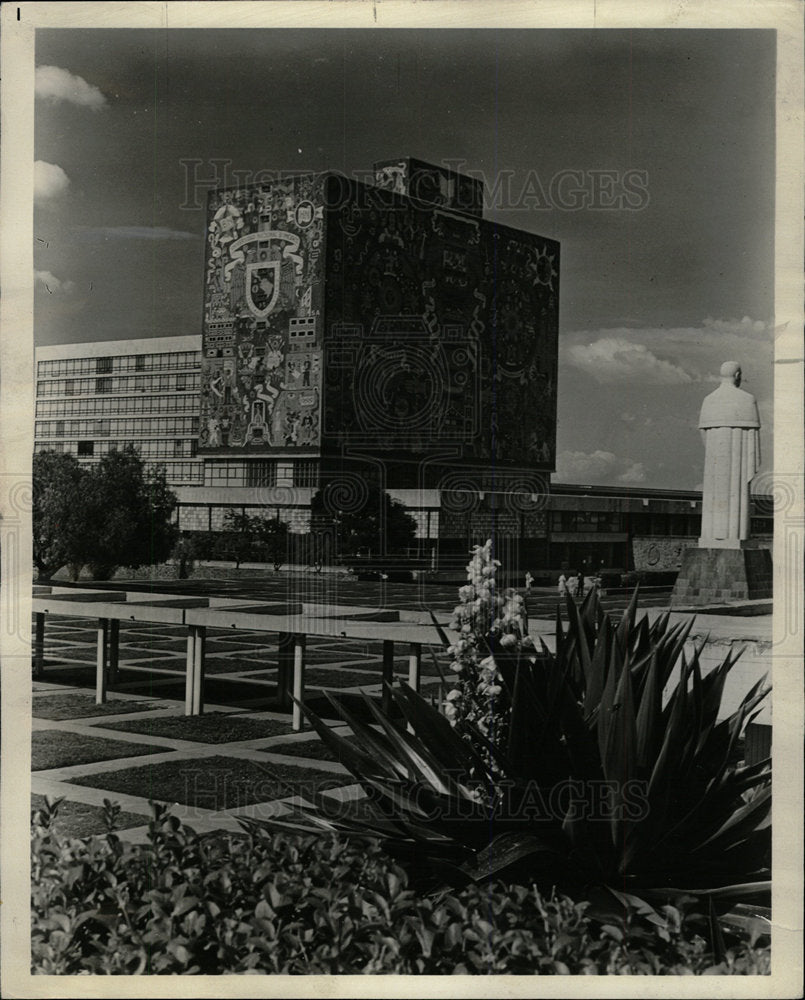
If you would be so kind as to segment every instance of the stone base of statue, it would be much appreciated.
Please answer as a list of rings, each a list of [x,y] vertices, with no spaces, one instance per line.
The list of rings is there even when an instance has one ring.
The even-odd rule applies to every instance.
[[[773,573],[771,552],[752,540],[728,542],[715,540],[707,543],[707,547],[687,548],[682,552],[682,563],[671,596],[671,606],[719,604],[739,601],[772,599]]]

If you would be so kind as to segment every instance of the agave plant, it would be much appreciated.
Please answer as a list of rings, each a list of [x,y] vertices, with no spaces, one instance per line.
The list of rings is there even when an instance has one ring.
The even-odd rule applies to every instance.
[[[718,667],[703,675],[700,662],[704,641],[684,652],[693,622],[671,625],[669,612],[650,623],[645,616],[637,620],[637,591],[619,623],[605,613],[594,590],[580,608],[567,597],[567,630],[557,609],[555,653],[524,654],[522,645],[513,653],[492,641],[495,660],[508,696],[510,722],[506,746],[497,746],[472,722],[451,723],[433,706],[404,684],[391,690],[405,722],[395,724],[366,696],[371,723],[360,720],[337,698],[330,699],[357,739],[343,739],[308,708],[304,711],[325,744],[364,788],[371,808],[353,816],[330,797],[316,796],[273,824],[299,830],[375,837],[414,873],[425,871],[452,885],[494,877],[531,882],[592,898],[597,889],[609,889],[619,900],[657,904],[685,895],[707,900],[767,902],[770,895],[770,760],[747,766],[739,761],[738,740],[767,693],[762,679],[748,692],[734,714],[718,719],[725,679],[738,656],[730,652]]]

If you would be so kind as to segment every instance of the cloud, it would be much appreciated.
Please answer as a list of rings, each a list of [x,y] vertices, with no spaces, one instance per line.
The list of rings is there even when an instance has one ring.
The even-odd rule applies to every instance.
[[[717,382],[719,369],[725,360],[736,360],[742,364],[745,375],[756,383],[769,381],[773,363],[773,343],[780,330],[774,328],[772,323],[745,316],[740,319],[716,319],[708,317],[695,327],[606,328],[595,331],[571,331],[560,339],[560,360],[564,365],[584,372],[602,384],[630,383],[634,386],[675,385]]]
[[[574,344],[568,350],[568,362],[585,372],[601,383],[640,380],[648,384],[677,384],[693,382],[692,376],[681,367],[658,357],[643,344],[633,342],[623,337],[610,337],[606,336],[587,344]]]
[[[61,194],[68,188],[70,182],[68,176],[60,166],[43,161],[37,160],[34,165],[34,198],[38,201],[48,200]]]
[[[585,484],[599,484],[606,481],[627,484],[638,484],[646,481],[647,473],[644,464],[628,458],[621,458],[609,451],[599,450],[590,453],[579,451],[565,450],[557,456],[557,470],[554,476],[557,482]]]
[[[50,271],[44,270],[35,270],[34,274],[35,280],[35,285],[40,286],[47,292],[51,294],[63,293],[68,294],[74,290],[74,282],[67,280],[62,280],[53,275]]]
[[[199,234],[185,231],[171,229],[167,227],[129,226],[119,226],[117,227],[78,227],[83,240],[87,241],[100,240],[143,240],[147,241],[170,240],[193,240],[201,238]]]
[[[627,470],[616,477],[618,481],[625,484],[636,484],[645,482],[646,478],[646,471],[644,466],[641,462],[636,462],[631,464]]]
[[[35,95],[53,103],[65,101],[80,106],[98,110],[106,106],[107,101],[100,89],[66,70],[55,66],[37,66],[35,76]]]

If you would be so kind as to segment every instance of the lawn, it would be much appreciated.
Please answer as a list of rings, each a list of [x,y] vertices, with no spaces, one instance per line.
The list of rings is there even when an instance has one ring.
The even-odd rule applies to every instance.
[[[351,779],[307,767],[254,761],[221,756],[213,756],[196,760],[172,761],[73,779],[73,784],[104,789],[108,791],[216,811],[238,808],[295,794],[309,794],[348,784]]]
[[[303,757],[312,759],[341,762],[324,744],[319,738],[309,740],[290,742],[263,748],[268,752],[280,754],[284,756]],[[349,743],[358,744],[358,740],[354,737],[345,737]]]
[[[165,752],[165,748],[145,744],[133,743],[61,731],[48,730],[32,732],[32,770],[37,771],[88,764],[103,761]]]
[[[104,834],[106,830],[103,820],[103,809],[99,806],[65,800],[59,806],[58,813],[53,825],[57,835],[74,838],[82,838],[97,834]],[[116,829],[122,830],[144,825],[151,817],[122,810],[117,819]],[[45,804],[45,797],[33,793],[31,800],[32,811],[42,808]]]
[[[111,700],[101,705],[95,704],[94,696],[76,693],[67,693],[63,694],[48,694],[32,698],[32,715],[36,718],[57,721],[141,711],[163,707],[152,701],[133,701],[118,699]]]
[[[228,713],[213,713],[197,716],[166,716],[125,721],[111,724],[107,728],[130,733],[180,739],[215,744],[272,737],[292,732],[290,724],[271,719],[259,719]]]

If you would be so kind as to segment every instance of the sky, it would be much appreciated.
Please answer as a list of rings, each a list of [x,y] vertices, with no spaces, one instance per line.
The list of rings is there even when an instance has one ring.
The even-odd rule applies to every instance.
[[[697,423],[702,398],[716,386],[722,361],[738,360],[761,411],[762,472],[768,471],[772,450],[774,262],[775,37],[773,31],[709,30],[105,30],[39,29],[36,36],[35,206],[35,338],[41,344],[200,333],[205,229],[202,205],[208,186],[262,170],[369,171],[374,162],[406,155],[455,166],[486,181],[487,218],[559,240],[561,247],[557,465],[554,482],[689,490],[701,486],[703,454]]]

